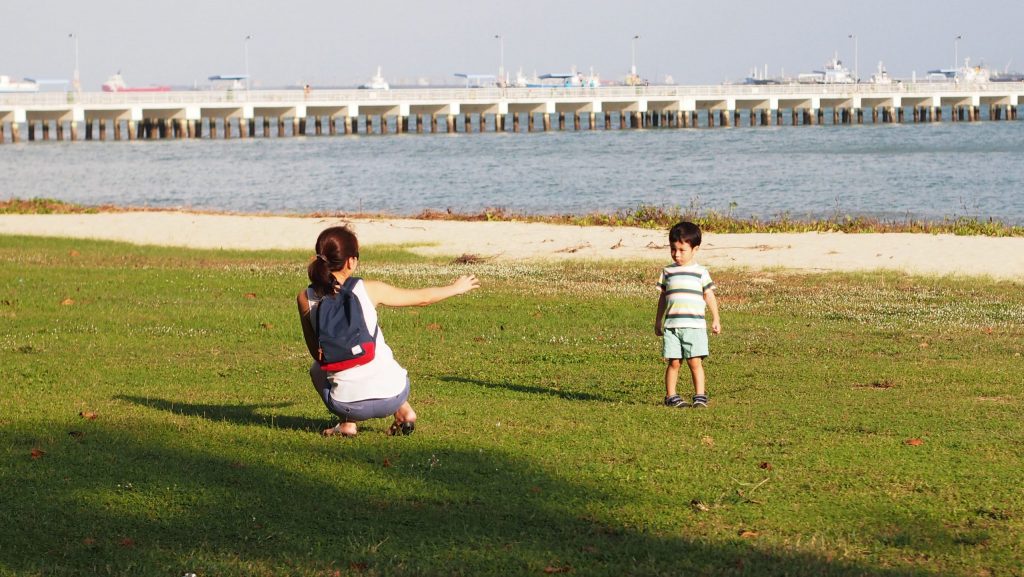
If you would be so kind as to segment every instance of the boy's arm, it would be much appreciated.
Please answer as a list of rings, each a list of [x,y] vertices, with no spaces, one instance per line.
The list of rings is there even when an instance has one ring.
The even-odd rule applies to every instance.
[[[712,322],[711,327],[713,334],[719,334],[721,331],[721,326],[717,299],[713,289],[709,289],[704,292],[704,299],[712,315]]]
[[[667,302],[665,290],[662,288],[659,298],[655,322],[654,327],[654,331],[657,336],[663,336],[663,322],[667,306]]]
[[[449,285],[416,289],[405,289],[393,286],[383,282],[377,281],[364,280],[367,293],[375,304],[398,307],[409,306],[426,306],[451,297],[466,293],[479,287],[479,282],[474,275],[464,275],[459,277]]]

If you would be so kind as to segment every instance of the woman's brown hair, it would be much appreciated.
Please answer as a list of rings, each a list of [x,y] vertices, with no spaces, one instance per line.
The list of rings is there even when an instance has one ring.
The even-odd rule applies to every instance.
[[[343,269],[349,258],[359,256],[359,249],[357,236],[346,226],[336,226],[328,228],[321,232],[317,239],[315,248],[316,258],[307,266],[307,272],[311,285],[316,293],[321,296],[334,293],[337,281],[331,273]]]

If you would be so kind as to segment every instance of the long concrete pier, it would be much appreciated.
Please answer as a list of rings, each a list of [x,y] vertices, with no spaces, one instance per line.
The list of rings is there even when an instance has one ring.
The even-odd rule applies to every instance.
[[[611,130],[653,128],[703,128],[753,126],[798,126],[1015,120],[1024,95],[1024,83],[895,83],[887,85],[746,85],[567,88],[490,88],[359,90],[226,90],[102,93],[0,93],[0,142],[208,138],[212,139],[330,135],[426,133],[523,132],[558,130]]]

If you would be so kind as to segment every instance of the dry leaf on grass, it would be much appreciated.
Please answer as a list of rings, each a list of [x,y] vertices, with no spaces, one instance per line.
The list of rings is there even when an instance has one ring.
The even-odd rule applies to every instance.
[[[758,532],[750,530],[742,530],[738,533],[740,537],[746,539],[754,538],[758,536]]]
[[[32,448],[30,452],[31,459],[38,459],[44,456],[46,452],[38,448]]]
[[[920,438],[911,438],[904,441],[904,444],[911,446],[919,446],[924,444],[924,441]]]
[[[73,305],[75,301],[69,297],[64,299],[63,299],[60,304],[64,306],[68,306]]]
[[[88,420],[94,420],[98,417],[98,413],[91,411],[83,411],[79,413],[80,418],[81,417]]]
[[[242,296],[247,299],[255,299],[257,295],[253,292],[248,292],[250,293],[246,293]]]
[[[544,573],[549,574],[553,574],[568,573],[572,571],[571,566],[554,567],[556,566],[548,566],[544,568]]]

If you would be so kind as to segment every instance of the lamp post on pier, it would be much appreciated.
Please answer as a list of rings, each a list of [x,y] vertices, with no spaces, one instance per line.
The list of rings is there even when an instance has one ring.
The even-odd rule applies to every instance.
[[[631,60],[630,75],[628,84],[633,85],[640,85],[639,78],[637,74],[636,59],[636,41],[641,38],[639,34],[633,36],[631,43]]]
[[[854,41],[855,65],[854,76],[855,82],[859,83],[860,79],[859,74],[859,53],[858,38],[856,34],[849,34],[848,37]]]
[[[81,89],[80,81],[79,60],[79,45],[77,33],[69,33],[67,37],[74,40],[74,66],[72,84],[72,88],[75,93],[80,93]]]
[[[493,37],[499,41],[499,61],[498,78],[499,86],[503,88],[507,86],[507,80],[505,76],[504,63],[504,58],[503,37],[501,34],[497,34]]]
[[[245,37],[244,42],[244,61],[245,73],[246,91],[249,91],[250,87],[249,67],[248,44],[252,37],[252,35],[250,34]]]

